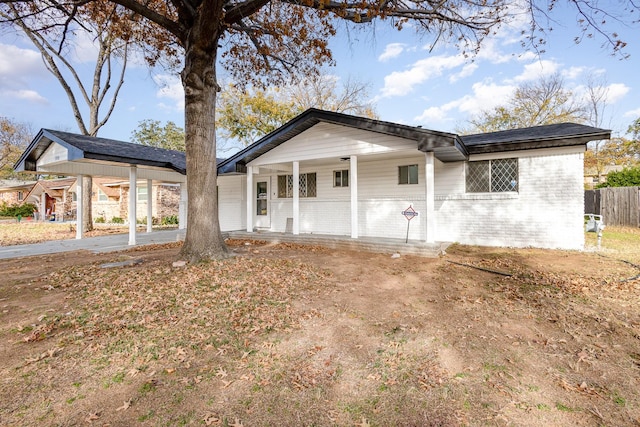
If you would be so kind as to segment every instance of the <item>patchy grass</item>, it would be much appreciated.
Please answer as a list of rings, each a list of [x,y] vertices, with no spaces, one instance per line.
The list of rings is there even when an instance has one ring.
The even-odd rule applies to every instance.
[[[638,383],[640,364],[640,280],[627,280],[639,271],[605,244],[607,258],[596,253],[454,246],[443,259],[428,259],[332,250],[318,247],[229,241],[237,256],[224,261],[172,267],[180,245],[163,245],[115,254],[66,254],[22,260],[0,261],[0,268],[13,279],[0,285],[0,369],[0,418],[6,425],[169,425],[246,426],[254,425],[389,426],[525,425],[529,426],[630,425],[640,424],[640,391]],[[144,262],[123,268],[100,269],[100,264],[129,256],[138,257]],[[470,266],[511,273],[505,276],[478,270]]]

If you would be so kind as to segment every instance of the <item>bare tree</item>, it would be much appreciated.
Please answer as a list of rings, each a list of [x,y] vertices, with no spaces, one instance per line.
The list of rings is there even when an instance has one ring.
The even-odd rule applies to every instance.
[[[92,19],[83,20],[81,24],[75,21],[76,25],[69,23],[67,27],[46,26],[47,22],[53,22],[65,15],[53,10],[49,11],[48,19],[43,21],[39,15],[27,15],[14,4],[10,3],[0,11],[0,17],[11,23],[25,34],[40,53],[46,68],[57,80],[66,94],[80,133],[87,135],[96,136],[100,128],[106,124],[114,110],[119,92],[123,85],[128,56],[129,42],[119,37],[107,20],[115,13],[115,6],[103,11],[103,15],[94,14]],[[79,34],[91,38],[97,49],[94,70],[89,81],[83,81],[72,60],[73,50],[77,47],[74,42]],[[92,180],[89,175],[83,182],[83,210],[85,214],[82,222],[84,231],[93,230],[92,211]],[[85,106],[88,112],[86,116],[82,115],[81,105]],[[106,105],[106,110],[101,113],[100,108]],[[75,28],[71,33],[67,32],[71,27]]]

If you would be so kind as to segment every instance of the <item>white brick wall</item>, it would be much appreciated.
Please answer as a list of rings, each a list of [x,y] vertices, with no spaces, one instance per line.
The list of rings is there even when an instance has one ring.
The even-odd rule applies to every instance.
[[[570,154],[565,151],[559,154],[523,157],[519,158],[519,192],[515,193],[443,195],[436,190],[437,240],[456,241],[461,243],[494,246],[558,248],[567,249],[582,249],[584,244],[583,219],[584,191],[582,181],[583,159],[582,149]]]
[[[519,157],[519,193],[465,194],[465,162],[449,163],[435,162],[435,190],[436,240],[491,246],[532,247],[582,249],[584,242],[583,225],[583,147],[507,153],[494,158]],[[400,214],[410,205],[421,214],[410,222],[409,239],[424,240],[425,190],[425,158],[423,153],[414,150],[391,153],[389,157],[359,155],[358,162],[359,235],[405,239],[408,221]],[[300,232],[335,235],[350,235],[350,188],[333,188],[333,170],[349,169],[349,163],[333,158],[320,163],[300,161],[300,173],[316,172],[317,176],[317,198],[300,198]],[[221,224],[224,231],[245,229],[246,205],[244,194],[247,178],[239,176],[219,177]],[[278,199],[277,194],[277,172],[255,174],[253,181],[268,179],[271,184],[268,205],[270,220],[266,229],[284,233],[287,219],[292,217],[292,199]],[[414,185],[398,185],[398,165],[419,164],[419,183]],[[292,174],[278,152],[277,159],[283,174]],[[477,159],[490,159],[488,155]]]

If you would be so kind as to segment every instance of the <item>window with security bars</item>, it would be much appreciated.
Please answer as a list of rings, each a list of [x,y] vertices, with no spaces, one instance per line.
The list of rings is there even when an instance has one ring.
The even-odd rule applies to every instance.
[[[317,188],[316,181],[316,173],[299,174],[299,197],[316,197],[316,192]],[[293,175],[278,175],[278,198],[293,198]]]
[[[518,159],[498,159],[494,160],[467,162],[466,181],[466,191],[469,193],[494,192],[507,192],[518,191]]]

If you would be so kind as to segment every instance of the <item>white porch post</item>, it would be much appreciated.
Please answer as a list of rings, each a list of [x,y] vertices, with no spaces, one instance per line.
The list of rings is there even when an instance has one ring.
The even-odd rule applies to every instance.
[[[146,231],[149,233],[152,232],[152,217],[153,197],[153,192],[152,181],[151,179],[147,179],[147,227]]]
[[[433,152],[425,152],[425,217],[425,241],[428,243],[435,243],[435,237],[436,228],[435,218],[435,205],[434,176],[434,161],[435,157]]]
[[[358,175],[357,156],[353,155],[350,158],[350,162],[349,181],[351,201],[351,238],[358,238],[358,230],[359,226],[358,219]]]
[[[292,231],[293,235],[299,235],[299,162],[295,161],[293,163],[293,224]]]
[[[178,229],[182,230],[186,228],[187,224],[187,208],[188,198],[187,183],[180,183],[180,195],[179,206],[178,221],[179,219]]]
[[[46,220],[46,193],[43,189],[43,192],[40,197],[40,217],[39,219],[41,222]]]
[[[76,179],[76,239],[82,239],[83,235],[83,222],[82,220],[84,212],[83,211],[83,202],[82,204],[83,196],[83,185],[84,175],[78,175]]]
[[[253,182],[253,166],[247,166],[247,170],[246,195],[246,230],[249,234],[253,232]]]
[[[129,205],[128,213],[129,227],[129,245],[136,245],[136,229],[137,211],[136,207],[137,199],[137,170],[136,166],[131,166],[129,174],[129,197],[128,201]]]

